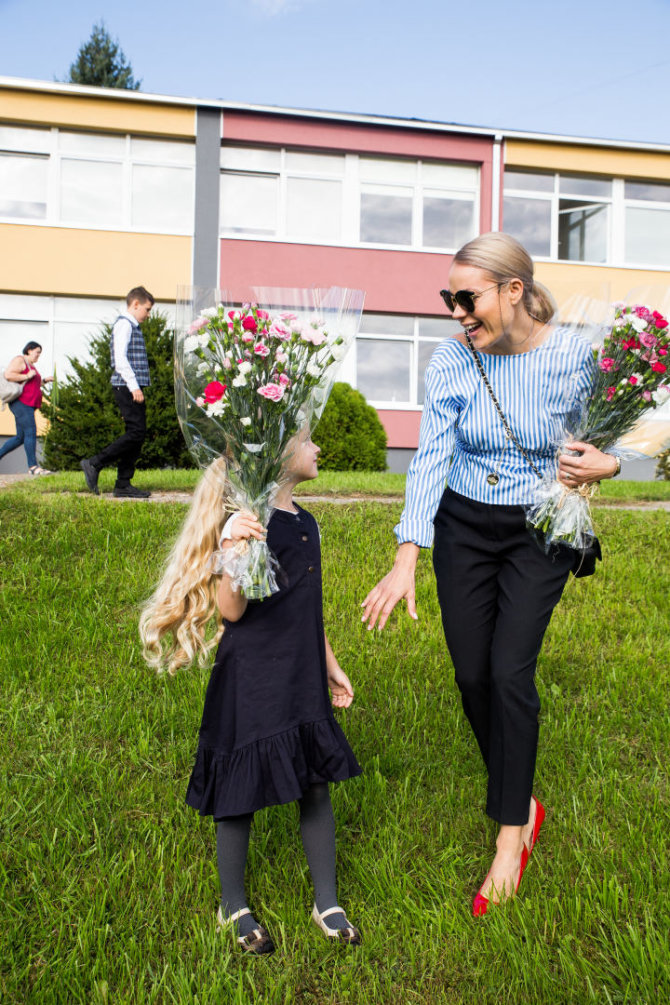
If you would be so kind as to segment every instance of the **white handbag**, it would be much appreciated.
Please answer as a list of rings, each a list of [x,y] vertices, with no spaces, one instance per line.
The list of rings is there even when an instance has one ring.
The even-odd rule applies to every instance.
[[[23,383],[12,381],[7,379],[4,370],[0,373],[0,402],[2,402],[2,406],[15,400],[21,395],[24,387]]]

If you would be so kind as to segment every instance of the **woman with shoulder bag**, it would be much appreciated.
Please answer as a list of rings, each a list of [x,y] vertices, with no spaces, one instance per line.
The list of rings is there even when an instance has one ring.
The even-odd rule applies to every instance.
[[[34,341],[28,341],[21,354],[12,359],[5,371],[6,380],[22,384],[23,388],[20,395],[9,403],[9,408],[14,416],[16,424],[16,435],[8,440],[0,449],[0,459],[23,444],[26,454],[30,475],[43,475],[53,473],[38,465],[36,455],[36,429],[35,412],[42,405],[42,395],[41,384],[51,382],[54,377],[42,378],[35,367],[42,352],[42,346]]]
[[[453,318],[463,325],[463,333],[440,344],[426,370],[426,395],[418,450],[408,472],[405,507],[395,531],[399,544],[394,567],[363,600],[363,622],[381,629],[398,601],[405,598],[411,616],[416,619],[414,581],[419,549],[434,544],[433,561],[444,630],[464,708],[488,770],[487,814],[500,824],[493,863],[473,901],[473,915],[485,914],[489,906],[515,895],[545,814],[533,791],[538,734],[539,697],[534,681],[537,658],[550,617],[579,554],[569,549],[542,550],[526,528],[525,505],[532,500],[539,478],[556,470],[555,446],[578,397],[586,398],[592,381],[593,359],[589,343],[568,329],[550,324],[556,308],[549,293],[533,279],[533,262],[523,246],[506,234],[490,232],[470,241],[454,257],[443,298]],[[584,443],[574,441],[558,459],[558,479],[571,488],[616,475],[619,460]]]

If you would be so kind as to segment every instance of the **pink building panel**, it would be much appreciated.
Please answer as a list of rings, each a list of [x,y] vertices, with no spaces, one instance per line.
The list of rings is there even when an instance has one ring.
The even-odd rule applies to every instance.
[[[392,410],[378,409],[378,414],[387,434],[387,445],[391,448],[409,448],[414,449],[418,446],[420,422],[422,413],[418,411]]]
[[[443,314],[444,306],[438,292],[445,284],[452,256],[428,253],[229,239],[221,239],[220,285],[231,292],[254,285],[291,287],[336,286],[365,289],[366,294],[365,311],[417,314]]]

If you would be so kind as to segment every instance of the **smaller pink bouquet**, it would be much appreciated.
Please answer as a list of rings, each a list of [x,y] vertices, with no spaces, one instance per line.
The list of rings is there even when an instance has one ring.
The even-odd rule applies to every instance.
[[[572,428],[565,431],[564,442],[572,439],[592,444],[602,450],[609,450],[625,435],[632,432],[646,413],[670,400],[670,331],[668,322],[659,312],[642,305],[629,306],[617,304],[614,313],[614,322],[601,347],[594,352],[595,369],[592,387],[588,398],[578,410],[578,417]],[[595,538],[589,505],[590,489],[569,489],[557,480],[548,478],[540,484],[536,498],[527,511],[527,523],[531,529],[540,533],[547,548],[555,542],[582,550],[588,547]]]

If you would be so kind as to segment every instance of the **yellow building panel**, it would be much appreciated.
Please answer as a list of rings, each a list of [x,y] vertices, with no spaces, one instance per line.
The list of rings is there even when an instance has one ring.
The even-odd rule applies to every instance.
[[[138,133],[168,137],[194,138],[196,131],[196,112],[194,108],[176,106],[154,102],[78,95],[56,94],[16,89],[3,89],[0,93],[0,118],[5,121],[12,121],[16,123]]]
[[[662,180],[670,180],[670,154],[653,152],[561,144],[508,140],[505,144],[505,166],[577,173],[586,173],[629,178],[646,178]]]
[[[575,295],[593,297],[611,302],[625,299],[634,296],[638,299],[654,299],[654,290],[658,291],[657,297],[667,288],[670,281],[670,272],[590,266],[573,263],[536,263],[535,277],[552,292],[559,306]]]
[[[97,297],[120,297],[135,285],[144,285],[157,299],[171,301],[175,299],[177,286],[191,283],[192,267],[192,239],[187,236],[159,235],[0,224],[0,287],[4,292]]]
[[[8,406],[0,412],[0,436],[14,436],[16,432],[16,427],[14,417]],[[43,436],[46,432],[47,422],[39,411],[35,415],[38,435]],[[22,460],[25,460],[25,453],[22,445],[18,448],[21,452]]]

